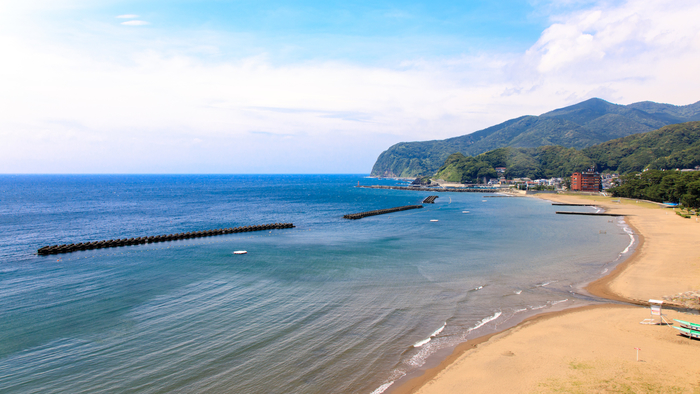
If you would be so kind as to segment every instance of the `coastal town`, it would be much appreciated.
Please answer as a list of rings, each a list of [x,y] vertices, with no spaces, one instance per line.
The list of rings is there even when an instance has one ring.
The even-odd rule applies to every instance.
[[[483,178],[482,183],[463,183],[449,182],[441,179],[427,178],[417,178],[411,182],[411,187],[457,188],[496,189],[500,191],[548,192],[567,191],[590,192],[598,193],[620,185],[620,175],[616,173],[600,173],[592,169],[572,173],[570,177],[563,178],[559,177],[532,179],[525,177],[519,177],[507,179],[505,175],[507,167],[497,167],[496,170],[500,176],[496,178]],[[693,168],[676,169],[681,172],[693,172],[700,171],[700,165]]]

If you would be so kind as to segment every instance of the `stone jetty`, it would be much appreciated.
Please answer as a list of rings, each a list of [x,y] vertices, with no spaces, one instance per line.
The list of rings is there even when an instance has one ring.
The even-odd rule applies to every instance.
[[[81,243],[45,246],[37,250],[38,255],[46,255],[68,253],[85,250],[98,249],[163,242],[213,236],[236,233],[292,228],[296,227],[291,223],[273,223],[268,224],[230,228],[226,228],[211,230],[152,236],[133,238],[116,239]]]
[[[434,202],[439,196],[435,195],[433,195],[426,197],[422,202],[423,204],[427,204],[428,203],[433,204]]]
[[[370,216],[385,214],[407,210],[423,208],[423,205],[409,205],[411,206],[406,206],[377,210],[358,213],[344,215],[342,218],[355,220]]]
[[[577,215],[598,216],[614,216],[612,217],[628,216],[623,214],[607,213],[601,213],[583,212],[579,212],[559,211],[554,212],[557,214],[573,215]]]

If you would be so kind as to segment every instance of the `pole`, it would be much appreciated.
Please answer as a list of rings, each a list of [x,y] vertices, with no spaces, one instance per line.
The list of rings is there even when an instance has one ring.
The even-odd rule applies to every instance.
[[[641,350],[640,348],[636,348],[635,346],[637,357],[637,361],[639,361],[639,351]]]

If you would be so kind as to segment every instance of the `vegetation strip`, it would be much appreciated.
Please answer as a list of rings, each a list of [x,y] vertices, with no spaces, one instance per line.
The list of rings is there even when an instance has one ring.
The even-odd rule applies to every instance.
[[[423,205],[411,205],[409,206],[404,206],[392,208],[370,211],[352,214],[348,214],[343,216],[343,218],[353,220],[360,219],[365,217],[378,215],[391,213],[401,211],[413,209],[423,208]]]
[[[142,244],[146,244],[212,236],[236,233],[291,228],[296,227],[291,223],[274,223],[268,224],[210,230],[153,236],[123,239],[107,240],[73,244],[69,244],[46,246],[38,249],[37,253],[40,255],[46,255],[68,253],[84,250],[99,249]]]
[[[670,202],[679,203],[688,208],[700,209],[700,171],[672,171],[648,170],[641,173],[631,173],[620,177],[620,186],[609,189],[614,197],[623,197],[635,199],[643,199],[658,202]],[[700,163],[700,136],[698,136],[698,148],[696,152],[696,163]]]

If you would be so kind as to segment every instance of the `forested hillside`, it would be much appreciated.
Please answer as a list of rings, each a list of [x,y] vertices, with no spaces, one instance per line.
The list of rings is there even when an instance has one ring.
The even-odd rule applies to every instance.
[[[657,170],[650,170],[640,173],[631,173],[625,176],[620,179],[621,185],[609,190],[617,197],[637,198],[661,202],[670,202],[679,203],[686,207],[693,208],[700,208],[700,172],[661,171]]]
[[[657,169],[691,168],[700,165],[700,122],[689,122],[665,127],[658,130],[617,139],[580,150],[558,146],[545,146],[537,148],[500,148],[472,157],[457,153],[450,155],[436,173],[435,178],[456,182],[470,183],[479,181],[485,177],[492,178],[496,177],[495,167],[506,167],[506,178],[527,177],[532,179],[570,176],[572,172],[595,168],[599,171],[606,171],[618,173],[638,172],[646,168]]]
[[[685,106],[676,106],[651,102],[643,102],[626,105],[616,105],[600,99],[591,99],[578,104],[549,112],[538,116],[523,116],[470,134],[444,140],[398,143],[379,155],[370,175],[384,177],[411,177],[434,174],[451,154],[459,152],[466,156],[475,156],[498,148],[509,147],[536,148],[541,146],[558,145],[563,147],[580,149],[618,138],[654,130],[667,125],[696,120],[700,120],[700,102]]]

